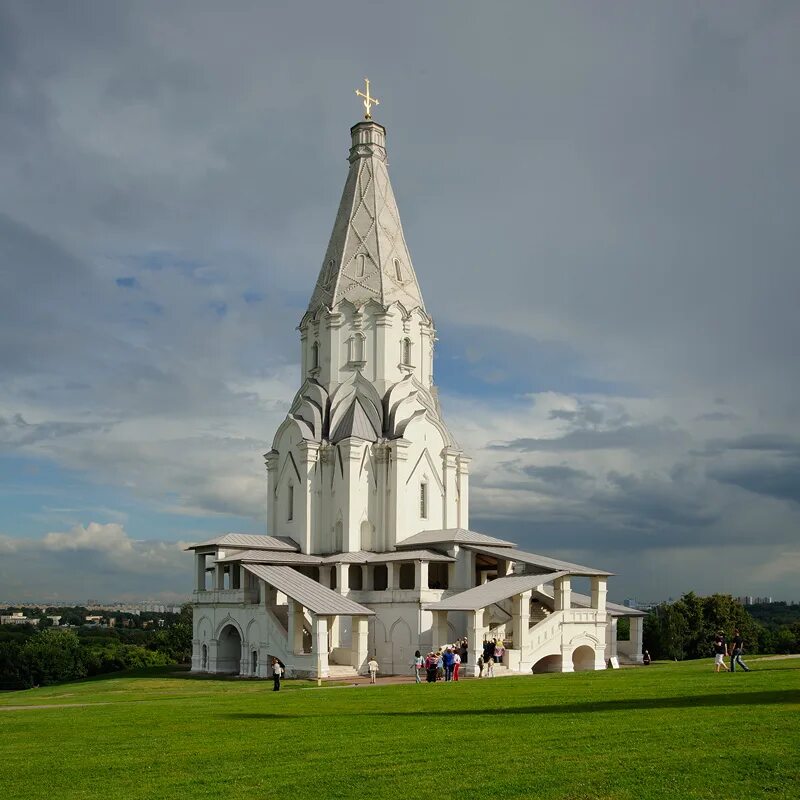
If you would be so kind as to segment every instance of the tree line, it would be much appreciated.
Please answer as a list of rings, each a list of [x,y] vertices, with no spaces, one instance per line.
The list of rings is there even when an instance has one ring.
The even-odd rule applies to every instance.
[[[711,657],[715,634],[722,631],[729,639],[737,627],[744,639],[746,653],[800,653],[800,606],[788,606],[784,603],[768,604],[759,608],[758,619],[729,595],[712,595],[704,598],[689,591],[677,601],[661,603],[650,611],[644,622],[643,645],[654,659],[684,660]]]
[[[165,627],[147,630],[108,628],[90,628],[44,627],[39,629],[29,625],[0,626],[0,689],[21,689],[80,679],[115,671],[189,662],[191,655],[192,619],[191,607],[187,605]]]

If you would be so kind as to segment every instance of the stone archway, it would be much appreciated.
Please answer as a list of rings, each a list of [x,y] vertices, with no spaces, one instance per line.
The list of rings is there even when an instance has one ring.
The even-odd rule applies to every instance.
[[[536,674],[554,672],[561,672],[562,660],[561,654],[554,654],[543,657],[533,665],[532,672]]]
[[[595,651],[590,645],[582,645],[574,649],[572,655],[573,669],[575,672],[582,671],[590,671],[595,669]]]
[[[242,648],[242,641],[240,633],[235,626],[228,624],[223,628],[218,637],[217,660],[216,672],[238,675],[240,672]]]

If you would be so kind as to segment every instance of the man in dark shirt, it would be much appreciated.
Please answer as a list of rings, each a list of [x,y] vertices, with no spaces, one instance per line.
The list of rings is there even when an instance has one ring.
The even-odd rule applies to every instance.
[[[750,670],[745,664],[741,657],[743,650],[743,638],[740,633],[739,629],[734,629],[734,634],[730,656],[730,671],[734,673],[737,662],[745,672],[749,672]]]

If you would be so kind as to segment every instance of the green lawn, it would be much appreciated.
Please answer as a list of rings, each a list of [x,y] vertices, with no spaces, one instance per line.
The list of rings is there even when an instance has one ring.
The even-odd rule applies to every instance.
[[[314,798],[485,798],[571,798],[780,798],[800,798],[800,660],[751,660],[751,674],[714,674],[710,661],[592,673],[462,681],[458,683],[319,688],[290,682],[276,695],[268,682],[197,679],[163,670],[0,695],[0,706],[48,706],[42,709],[0,710],[0,796],[3,800],[95,798],[106,800],[225,798]]]

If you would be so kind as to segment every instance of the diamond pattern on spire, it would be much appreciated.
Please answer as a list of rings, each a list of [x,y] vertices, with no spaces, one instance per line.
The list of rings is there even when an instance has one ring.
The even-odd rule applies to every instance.
[[[369,122],[354,127],[354,144],[349,171],[325,257],[309,307],[312,312],[322,305],[332,307],[346,299],[358,306],[373,298],[386,307],[397,300],[409,310],[419,307],[425,309],[403,233],[399,214],[387,170],[380,126]],[[362,138],[356,147],[356,130]],[[396,261],[402,274],[398,280]],[[364,135],[374,138],[365,144]]]

